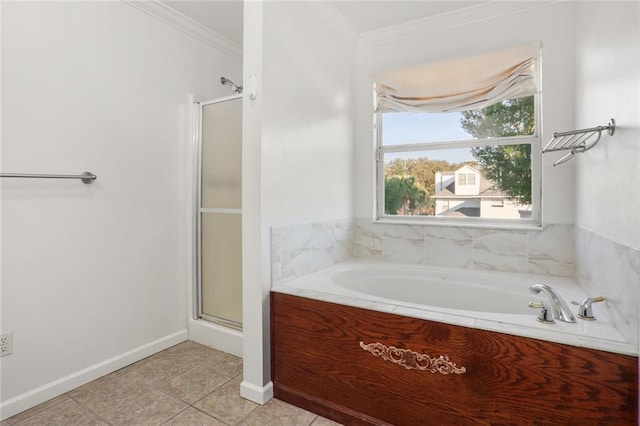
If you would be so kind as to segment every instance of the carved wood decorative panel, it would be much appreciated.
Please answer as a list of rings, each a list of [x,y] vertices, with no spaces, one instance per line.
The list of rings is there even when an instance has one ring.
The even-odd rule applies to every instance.
[[[455,363],[450,362],[448,356],[444,355],[435,358],[428,355],[419,353],[408,349],[399,349],[393,346],[386,346],[378,342],[367,344],[360,342],[360,347],[373,355],[402,366],[408,369],[427,371],[433,373],[437,372],[444,375],[451,374],[463,374],[467,371],[465,367],[457,367]]]

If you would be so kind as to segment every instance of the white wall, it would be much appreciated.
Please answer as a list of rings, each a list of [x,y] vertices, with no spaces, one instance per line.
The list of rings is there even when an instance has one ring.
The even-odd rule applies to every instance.
[[[152,351],[185,338],[187,321],[186,202],[187,97],[189,93],[211,98],[231,94],[218,83],[220,74],[240,81],[241,62],[123,3],[119,2],[2,3],[2,172],[67,173],[95,172],[99,179],[89,186],[76,181],[2,179],[2,331],[14,331],[14,354],[1,359],[3,416],[9,415]]]
[[[244,300],[244,372],[243,395],[256,400],[255,392],[265,391],[270,379],[268,297],[271,279],[271,259],[269,233],[271,227],[347,218],[352,217],[353,105],[353,71],[355,67],[355,47],[345,42],[308,2],[266,2],[262,5],[249,2],[245,7],[244,59],[245,79],[255,73],[260,83],[259,98],[252,102],[245,97],[244,170],[243,180],[245,191],[243,198],[245,239]]]
[[[599,145],[576,159],[578,182],[576,224],[590,229],[626,244],[640,247],[640,173],[640,107],[640,11],[638,2],[587,2],[576,4],[576,35],[575,39],[576,69],[576,128],[582,128],[606,125],[610,118],[615,118],[617,125],[614,136],[604,135]]]
[[[576,251],[579,283],[593,294],[601,294],[607,298],[606,304],[614,311],[616,324],[629,340],[638,342],[640,275],[640,29],[640,4],[636,2],[578,2],[575,7],[576,107],[575,128],[586,128],[605,124],[614,117],[617,124],[614,136],[603,135],[599,144],[588,152],[576,156],[577,174],[576,226]]]
[[[366,41],[377,40],[358,50],[357,58],[356,127],[355,212],[358,217],[371,218],[373,209],[373,176],[372,83],[370,76],[373,72],[425,62],[483,52],[526,43],[538,41],[542,42],[542,53],[543,143],[549,140],[553,132],[569,129],[573,123],[573,57],[570,53],[572,49],[572,5],[568,3],[549,5],[515,13],[508,13],[518,2],[486,5],[497,10],[485,20],[479,10],[477,15],[456,14],[447,16],[451,25],[443,29],[442,18],[425,22],[423,28],[411,23],[412,32],[405,36],[399,31],[389,31],[382,33],[390,36],[390,41],[384,43],[383,38],[366,37]],[[549,154],[543,157],[543,203],[542,208],[544,224],[573,223],[574,209],[573,197],[574,185],[573,164],[568,164],[564,167],[552,167],[552,162],[560,157],[555,154]],[[519,7],[531,7],[532,3],[523,3]]]

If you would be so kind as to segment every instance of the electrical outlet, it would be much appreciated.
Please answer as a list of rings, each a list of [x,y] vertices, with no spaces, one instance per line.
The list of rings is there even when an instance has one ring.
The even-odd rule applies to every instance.
[[[6,356],[12,354],[13,350],[13,336],[12,332],[7,332],[0,334],[0,357]]]

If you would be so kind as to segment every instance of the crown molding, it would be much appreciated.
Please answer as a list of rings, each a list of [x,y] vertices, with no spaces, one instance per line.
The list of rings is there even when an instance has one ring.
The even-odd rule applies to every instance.
[[[242,59],[242,47],[236,43],[230,40],[196,21],[175,10],[158,0],[148,0],[144,1],[136,0],[120,0],[123,2],[157,19],[162,22],[191,36],[237,59]]]
[[[329,2],[306,0],[306,4],[319,16],[349,45],[353,48],[357,48],[357,34],[354,28],[349,23],[344,16],[340,13],[336,7]]]
[[[511,2],[492,1],[433,16],[428,17],[389,27],[360,34],[357,40],[357,49],[364,49],[380,45],[461,26],[489,20],[559,3],[558,0],[551,1],[515,1]]]

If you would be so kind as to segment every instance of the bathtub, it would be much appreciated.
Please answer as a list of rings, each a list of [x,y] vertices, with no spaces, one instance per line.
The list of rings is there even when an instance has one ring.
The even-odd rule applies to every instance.
[[[533,284],[540,283],[552,286],[569,305],[571,301],[581,301],[589,296],[571,279],[528,274],[422,266],[358,260],[335,265],[273,287],[273,291],[324,301],[396,314],[416,318],[469,327],[624,354],[638,356],[637,345],[627,341],[613,324],[605,302],[592,305],[596,321],[587,321],[576,318],[577,323],[566,323],[556,320],[554,324],[544,324],[537,321],[538,309],[529,308],[529,302],[540,300],[549,306],[545,294],[531,294],[528,289]],[[575,315],[578,308],[570,305]]]

